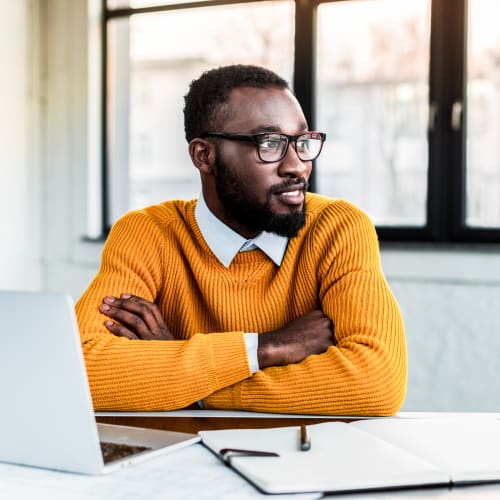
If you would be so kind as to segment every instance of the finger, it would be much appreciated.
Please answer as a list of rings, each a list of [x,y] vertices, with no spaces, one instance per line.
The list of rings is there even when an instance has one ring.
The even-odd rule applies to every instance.
[[[153,333],[160,336],[166,328],[164,319],[160,312],[159,308],[156,304],[145,299],[128,293],[124,293],[119,297],[125,301],[129,300],[137,309],[137,311],[143,313],[143,319]]]
[[[141,338],[147,340],[176,340],[165,323],[157,305],[145,299],[125,293],[120,296],[120,298],[109,296],[104,298],[101,308],[101,312],[120,321]]]
[[[139,338],[134,333],[123,326],[110,320],[108,320],[103,323],[107,329],[116,336],[120,337],[124,337],[133,340],[138,340]]]
[[[154,303],[140,297],[127,293],[125,293],[120,296],[120,302],[126,309],[131,311],[140,316],[151,333],[155,336],[161,335],[161,327],[163,323],[163,319],[160,314],[158,308]]]
[[[137,314],[129,311],[125,309],[107,304],[102,304],[100,308],[101,312],[127,328],[140,338],[145,339],[150,339],[153,337],[148,327],[141,317]]]
[[[136,313],[140,315],[154,336],[166,339],[174,339],[174,338],[167,326],[163,317],[157,304],[149,301],[141,297],[133,295],[129,293],[124,293],[119,297],[123,300],[131,302]]]
[[[104,298],[103,308],[106,308],[106,305],[117,309],[113,316],[126,324],[135,331],[140,334],[141,338],[150,338],[161,335],[162,329],[157,320],[158,316],[153,313],[158,307],[153,303],[139,297],[128,294],[122,294],[120,298],[112,297],[109,296]]]

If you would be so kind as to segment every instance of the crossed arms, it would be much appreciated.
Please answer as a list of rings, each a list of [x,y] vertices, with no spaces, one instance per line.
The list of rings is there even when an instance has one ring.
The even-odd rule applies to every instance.
[[[282,328],[274,331],[260,334],[258,338],[258,347],[257,352],[259,369],[275,366],[281,366],[300,362],[310,355],[323,353],[334,343],[333,324],[331,320],[319,310],[315,310],[290,322]],[[157,305],[140,297],[125,293],[118,297],[106,296],[100,308],[101,312],[114,320],[108,320],[104,323],[110,332],[119,337],[124,337],[130,340],[154,340],[175,341],[176,339],[169,329]]]
[[[269,268],[269,280],[246,293],[247,281],[229,279],[226,271],[216,269],[204,276],[193,278],[192,268],[202,265],[197,261],[186,266],[186,256],[198,253],[199,242],[190,243],[190,234],[172,234],[143,212],[130,214],[114,226],[104,250],[101,269],[77,305],[83,350],[95,408],[122,410],[168,410],[182,408],[202,399],[206,408],[239,409],[274,412],[365,415],[390,415],[398,410],[404,400],[407,363],[403,324],[399,309],[380,270],[377,239],[371,223],[366,217],[347,206],[352,222],[331,228],[310,230],[308,239],[293,238],[279,272]],[[243,332],[258,332],[258,371],[252,374],[247,358]],[[223,294],[207,297],[214,279],[219,279]],[[263,275],[271,265],[263,261],[256,267]],[[135,253],[131,250],[137,242],[147,242]],[[185,253],[168,249],[172,241]],[[200,255],[206,260],[207,250],[201,247]]]

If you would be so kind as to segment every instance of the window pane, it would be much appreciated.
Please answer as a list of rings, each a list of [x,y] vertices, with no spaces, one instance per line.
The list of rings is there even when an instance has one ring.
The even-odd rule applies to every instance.
[[[466,224],[470,226],[493,227],[500,228],[500,32],[497,27],[500,14],[500,0],[475,0],[469,4],[467,96],[466,189]]]
[[[319,6],[317,33],[317,128],[328,134],[324,149],[317,163],[317,188],[320,193],[353,201],[369,213],[377,225],[400,225],[423,226],[426,221],[428,154],[427,133],[430,30],[430,0],[354,0],[346,2],[325,3]]]
[[[183,127],[183,98],[191,81],[207,69],[232,63],[259,64],[274,70],[291,81],[293,71],[294,5],[292,1],[270,1],[254,3],[180,10],[140,15],[110,21],[109,28],[108,115],[109,175],[110,223],[126,210],[174,198],[193,198],[200,194],[199,175],[189,158]]]

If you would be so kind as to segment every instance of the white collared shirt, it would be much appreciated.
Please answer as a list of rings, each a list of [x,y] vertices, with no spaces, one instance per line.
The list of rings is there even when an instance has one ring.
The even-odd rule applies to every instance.
[[[225,267],[229,267],[237,253],[258,248],[274,261],[277,266],[280,266],[286,250],[289,238],[264,231],[252,239],[247,240],[242,236],[234,231],[215,216],[209,209],[202,195],[201,194],[195,208],[195,215],[196,221],[205,240],[212,251],[217,258]]]
[[[236,255],[241,251],[248,251],[258,248],[268,256],[277,266],[281,265],[287,246],[289,238],[263,231],[254,238],[248,240],[234,231],[215,216],[206,205],[203,195],[199,196],[195,209],[195,218],[203,237],[211,250],[219,261],[228,268]],[[249,364],[253,374],[259,369],[257,356],[258,334],[254,333],[245,333],[245,341]]]

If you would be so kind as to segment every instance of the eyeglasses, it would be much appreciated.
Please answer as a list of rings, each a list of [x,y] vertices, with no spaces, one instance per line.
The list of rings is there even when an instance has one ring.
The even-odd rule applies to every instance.
[[[256,144],[259,158],[262,162],[269,163],[277,162],[283,159],[287,153],[290,142],[294,143],[296,153],[300,160],[305,161],[311,161],[317,158],[321,152],[323,144],[326,139],[326,134],[318,132],[307,132],[294,136],[276,133],[263,133],[252,135],[247,135],[234,133],[214,132],[207,132],[201,135],[201,138],[210,137],[217,137],[229,140],[251,142]]]

